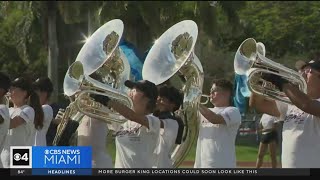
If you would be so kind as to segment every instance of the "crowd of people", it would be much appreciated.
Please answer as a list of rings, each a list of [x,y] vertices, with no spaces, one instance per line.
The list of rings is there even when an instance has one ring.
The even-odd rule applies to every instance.
[[[123,84],[130,89],[128,96],[133,102],[132,109],[106,96],[98,95],[92,96],[93,100],[102,104],[105,108],[112,109],[128,120],[122,124],[110,124],[88,116],[83,116],[81,123],[74,126],[73,130],[63,138],[66,146],[72,134],[77,133],[77,145],[93,147],[92,167],[103,168],[174,168],[171,156],[174,146],[183,143],[183,133],[185,126],[182,118],[177,115],[176,111],[180,109],[184,101],[184,95],[179,89],[167,84],[156,85],[148,80],[132,81],[128,80]],[[320,61],[316,59],[308,62],[299,62],[297,67],[307,84],[307,93],[303,92],[284,78],[271,74],[262,78],[272,83],[285,94],[292,104],[268,99],[253,92],[250,98],[250,107],[255,108],[259,113],[264,113],[261,119],[259,131],[262,135],[260,141],[256,165],[257,169],[262,167],[264,157],[268,148],[273,168],[280,168],[277,164],[277,146],[282,146],[281,163],[281,168],[320,168],[320,143],[317,143],[320,135]],[[10,167],[10,146],[51,146],[63,113],[49,103],[53,87],[50,78],[42,77],[33,82],[24,77],[15,78],[12,82],[6,74],[0,72],[0,144],[1,156],[0,167],[6,168]],[[225,79],[219,79],[212,82],[210,94],[210,101],[214,107],[209,109],[204,104],[199,104],[199,132],[197,142],[194,168],[237,168],[237,163],[235,141],[241,122],[241,115],[238,108],[232,106],[233,88],[232,83]],[[107,134],[110,130],[115,131],[115,142],[116,148],[115,165],[106,147]],[[277,127],[278,122],[283,122],[282,135],[282,142],[278,142]]]
[[[92,98],[109,108],[113,109],[127,119],[125,123],[115,129],[106,123],[90,117],[84,116],[79,126],[76,130],[78,139],[76,144],[92,146],[93,151],[92,166],[100,168],[173,168],[171,153],[175,145],[181,143],[184,124],[180,117],[175,113],[183,103],[183,94],[177,89],[168,85],[157,86],[152,82],[145,80],[135,82],[127,80],[125,84],[130,90],[128,96],[133,100],[133,108],[131,109],[124,105],[107,97],[96,96]],[[261,118],[259,131],[262,135],[260,141],[256,167],[260,168],[263,163],[263,159],[268,148],[271,159],[272,168],[277,168],[277,145],[282,146],[281,161],[281,168],[308,168],[320,166],[320,160],[317,155],[320,150],[320,146],[316,142],[319,135],[320,124],[319,120],[320,96],[320,61],[311,61],[300,65],[298,70],[306,80],[308,90],[306,94],[284,79],[277,77],[262,77],[274,84],[286,94],[293,104],[289,104],[270,100],[253,93],[250,98],[250,106],[265,114]],[[52,145],[52,135],[48,136],[49,130],[56,131],[57,118],[54,118],[58,112],[54,113],[53,109],[49,104],[49,99],[54,87],[49,78],[40,78],[33,82],[21,76],[11,82],[6,74],[0,73],[0,96],[2,100],[0,107],[0,129],[1,167],[8,168],[10,164],[10,146],[43,146]],[[199,128],[194,168],[236,168],[235,140],[241,123],[241,116],[239,110],[232,106],[232,93],[233,87],[231,82],[224,79],[213,81],[210,93],[210,101],[215,108],[208,108],[200,103],[199,108],[200,115],[199,122]],[[109,128],[116,131],[115,136],[116,151],[115,164],[112,163],[112,158],[108,152],[105,145],[107,134]],[[282,137],[283,141],[279,145],[277,131],[277,124],[283,121]],[[7,95],[9,91],[9,99]]]

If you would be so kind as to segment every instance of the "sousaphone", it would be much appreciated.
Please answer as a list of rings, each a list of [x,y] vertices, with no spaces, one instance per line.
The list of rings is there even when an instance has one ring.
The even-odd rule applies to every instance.
[[[112,99],[119,101],[130,108],[132,108],[133,104],[131,99],[127,94],[127,87],[124,86],[124,81],[130,79],[130,66],[126,57],[119,47],[120,40],[123,34],[124,24],[120,19],[115,19],[106,23],[94,32],[86,41],[86,42],[81,49],[74,63],[71,64],[65,76],[63,87],[64,87],[64,94],[69,97],[71,101],[67,109],[63,119],[61,128],[56,135],[58,140],[64,130],[63,124],[66,124],[67,120],[77,114],[81,114],[76,119],[76,121],[80,121],[84,115],[109,123],[123,123],[128,121],[116,112],[97,102],[90,95],[99,95],[106,96]]]
[[[145,60],[142,71],[143,80],[144,79],[148,80],[158,85],[169,82],[173,86],[183,92],[184,96],[183,104],[178,111],[178,114],[182,119],[184,123],[184,133],[182,142],[180,145],[176,145],[171,155],[174,167],[178,167],[183,161],[197,138],[199,127],[199,120],[200,116],[198,112],[198,109],[202,92],[203,82],[204,78],[203,73],[203,69],[200,61],[194,52],[194,47],[197,40],[198,32],[197,24],[191,20],[185,20],[176,24],[170,28],[160,36],[150,50]]]
[[[103,108],[87,96],[94,95],[99,95],[106,96],[112,99],[119,101],[130,108],[132,108],[133,104],[131,99],[127,94],[128,89],[123,83],[130,78],[130,65],[125,55],[119,47],[119,43],[122,36],[124,27],[123,22],[119,19],[115,19],[106,23],[97,30],[89,37],[77,56],[76,61],[73,65],[77,65],[79,69],[83,69],[83,73],[81,73],[76,77],[81,79],[70,78],[67,72],[64,85],[65,89],[65,93],[71,95],[79,91],[76,100],[82,103],[76,103],[78,110],[84,114],[102,121],[111,122],[123,123],[127,120],[116,112],[111,110],[106,111],[106,107]]]

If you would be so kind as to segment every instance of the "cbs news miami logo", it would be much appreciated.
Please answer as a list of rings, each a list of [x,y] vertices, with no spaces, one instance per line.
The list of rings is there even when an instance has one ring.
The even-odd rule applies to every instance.
[[[67,169],[74,174],[90,174],[92,166],[92,151],[91,147],[87,146],[11,146],[10,149],[10,168],[21,168],[19,169],[28,168],[32,168],[32,174],[39,175],[44,175],[65,172],[66,168]]]

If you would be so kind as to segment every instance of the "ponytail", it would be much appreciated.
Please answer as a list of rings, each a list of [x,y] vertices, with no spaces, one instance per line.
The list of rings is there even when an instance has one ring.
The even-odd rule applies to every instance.
[[[29,101],[29,105],[33,108],[35,112],[34,125],[37,130],[42,129],[43,127],[44,115],[42,107],[40,103],[40,100],[38,95],[33,91],[31,91],[30,94]]]

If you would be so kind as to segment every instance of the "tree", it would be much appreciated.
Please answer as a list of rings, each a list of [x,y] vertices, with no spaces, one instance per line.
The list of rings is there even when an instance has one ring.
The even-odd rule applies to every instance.
[[[123,1],[107,1],[103,2],[97,1],[90,2],[84,1],[70,1],[48,2],[44,2],[2,2],[3,4],[7,3],[12,8],[12,12],[5,14],[14,18],[15,13],[26,9],[31,15],[28,21],[20,16],[15,18],[24,23],[27,30],[27,37],[32,35],[33,39],[28,41],[33,43],[36,38],[38,43],[25,51],[23,48],[18,48],[20,52],[20,59],[32,56],[31,62],[37,63],[37,68],[41,71],[32,71],[38,73],[46,73],[43,67],[47,65],[47,58],[49,67],[48,72],[54,83],[58,82],[63,82],[63,75],[66,71],[68,67],[75,59],[80,49],[83,44],[77,43],[82,39],[81,34],[87,35],[93,32],[104,23],[112,19],[117,18],[123,20],[125,27],[124,37],[130,42],[137,46],[141,53],[147,50],[160,35],[171,26],[180,21],[187,19],[193,20],[198,24],[199,30],[198,40],[195,51],[206,69],[206,77],[218,77],[223,75],[230,66],[227,62],[219,59],[226,57],[223,54],[227,48],[242,32],[234,30],[238,28],[237,12],[246,2],[219,2],[212,7],[208,1],[200,2],[195,1],[149,2]],[[8,51],[14,51],[16,42],[9,41],[11,44],[7,46],[1,45]],[[5,30],[0,30],[8,35],[0,38],[8,37],[9,31]],[[221,72],[215,64],[220,64],[223,70]],[[24,65],[18,64],[19,69],[26,69]],[[19,37],[20,32],[15,35],[25,42],[24,37]],[[62,83],[55,85],[56,89],[60,89]],[[5,18],[2,23],[8,23],[8,18]],[[14,29],[14,25],[10,25],[11,30]],[[44,36],[33,36],[37,34],[41,34]],[[21,55],[27,51],[27,56]],[[28,27],[28,22],[33,22]],[[16,70],[11,72],[18,72],[16,65]],[[3,53],[8,57],[7,53]]]
[[[19,76],[23,74],[41,74],[45,72],[42,67],[46,64],[45,58],[46,54],[45,49],[42,45],[43,44],[43,40],[41,36],[40,28],[38,28],[40,21],[38,14],[33,12],[37,7],[37,3],[31,2],[12,2],[2,1],[1,4],[0,15],[1,13],[0,22],[1,26],[0,33],[0,51],[2,55],[0,57],[0,61],[2,65],[1,69],[9,74],[13,77]]]
[[[262,2],[256,3],[258,2],[248,2],[247,7],[240,11],[240,15],[242,23],[246,29],[245,36],[255,37],[256,39],[265,43],[268,55],[275,58],[280,58],[287,54],[304,54],[318,49],[318,44],[320,43],[319,36],[319,32],[313,29],[317,29],[320,24],[320,18],[318,9],[320,8],[320,2],[302,1],[278,1]]]

